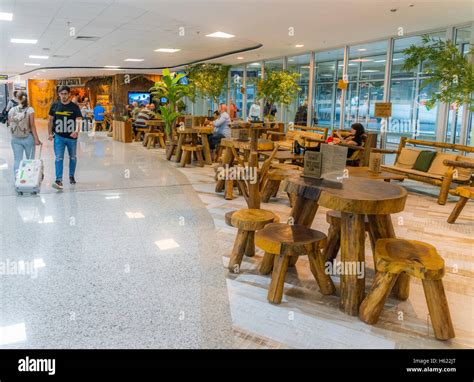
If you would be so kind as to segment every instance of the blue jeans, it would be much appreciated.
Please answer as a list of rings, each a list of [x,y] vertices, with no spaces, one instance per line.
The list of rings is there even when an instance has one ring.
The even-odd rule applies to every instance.
[[[222,134],[218,133],[215,133],[208,136],[208,138],[211,151],[212,150],[216,149],[216,148],[220,143],[223,138],[225,138],[226,137]]]
[[[14,174],[15,178],[19,167],[20,162],[23,158],[23,154],[25,153],[26,159],[33,159],[35,155],[35,147],[34,138],[31,133],[28,137],[24,138],[17,138],[12,136],[11,141],[11,145],[13,150],[14,158]]]
[[[72,177],[74,176],[76,167],[77,159],[76,155],[77,149],[77,140],[75,139],[62,137],[56,134],[54,138],[55,165],[56,175],[56,180],[62,181],[63,175],[63,168],[64,156],[66,147],[67,147],[69,158],[69,176]]]

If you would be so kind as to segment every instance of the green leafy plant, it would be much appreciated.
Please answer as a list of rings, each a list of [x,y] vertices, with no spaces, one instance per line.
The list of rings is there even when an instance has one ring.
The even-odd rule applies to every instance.
[[[182,100],[180,100],[177,102],[177,106],[178,112],[183,113],[185,112],[186,108],[186,103]]]
[[[272,120],[271,112],[273,105],[278,104],[289,105],[294,99],[297,94],[301,89],[298,85],[298,81],[300,74],[287,71],[271,71],[265,74],[265,78],[258,81],[257,84],[257,97],[264,100],[269,105],[268,109],[268,113],[266,116],[268,120]]]
[[[439,91],[434,93],[432,97],[425,104],[428,109],[432,108],[437,102],[452,104],[458,106],[466,104],[474,111],[474,106],[472,96],[474,89],[474,69],[467,56],[462,53],[451,40],[442,41],[425,34],[422,38],[422,46],[412,45],[402,52],[407,56],[402,70],[408,71],[418,68],[423,62],[424,73],[429,75],[428,79],[422,82],[423,89],[431,84],[439,85]],[[471,47],[469,55],[474,54],[474,49]]]
[[[177,103],[184,97],[188,95],[189,91],[188,86],[180,83],[180,80],[186,75],[182,73],[172,75],[169,69],[164,69],[160,81],[156,82],[154,86],[150,89],[152,96],[156,99],[160,99],[164,97],[168,100],[166,106],[160,106],[161,116],[165,126],[165,132],[169,140],[172,130],[175,126],[176,120],[181,114],[177,109]]]
[[[230,67],[222,64],[205,63],[203,64],[197,64],[188,66],[187,69],[189,79],[190,91],[189,95],[192,101],[194,101],[195,96],[199,95],[204,98],[207,97],[217,103],[219,102],[219,97],[225,84],[226,84]]]

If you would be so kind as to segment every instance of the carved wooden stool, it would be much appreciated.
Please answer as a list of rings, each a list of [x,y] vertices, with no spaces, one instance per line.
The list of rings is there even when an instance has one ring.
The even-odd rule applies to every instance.
[[[375,324],[378,320],[384,305],[385,301],[396,281],[398,276],[403,272],[410,276],[421,279],[430,315],[435,337],[440,340],[447,340],[455,337],[454,329],[452,324],[448,305],[442,281],[444,273],[444,261],[439,255],[434,247],[429,244],[412,240],[390,239],[379,239],[376,244],[376,258],[375,265],[377,272],[370,291],[361,304],[359,311],[359,318],[368,324]]]
[[[228,267],[229,271],[235,273],[239,273],[242,260],[244,254],[249,257],[255,256],[255,244],[254,239],[255,235],[255,231],[263,229],[269,223],[279,222],[279,217],[270,211],[259,209],[240,209],[242,210],[228,212],[225,216],[225,220],[228,225],[238,228],[238,232],[234,244]]]
[[[291,225],[280,223],[272,223],[256,233],[255,238],[255,244],[266,252],[260,268],[270,268],[273,261],[272,278],[268,292],[267,298],[269,302],[277,304],[281,303],[285,278],[290,258],[290,257],[306,255],[308,256],[311,271],[317,282],[322,294],[329,295],[335,293],[335,287],[329,275],[325,273],[324,261],[321,254],[321,249],[324,245],[326,240],[326,234],[306,227],[302,225]]]

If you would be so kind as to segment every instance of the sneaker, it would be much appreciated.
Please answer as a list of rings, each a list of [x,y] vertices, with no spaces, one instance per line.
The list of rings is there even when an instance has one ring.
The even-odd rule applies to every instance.
[[[52,185],[52,187],[58,190],[63,190],[63,186],[62,181],[58,180],[56,180]]]
[[[70,182],[71,185],[75,185],[76,183],[76,181],[74,177],[73,176],[69,178]]]

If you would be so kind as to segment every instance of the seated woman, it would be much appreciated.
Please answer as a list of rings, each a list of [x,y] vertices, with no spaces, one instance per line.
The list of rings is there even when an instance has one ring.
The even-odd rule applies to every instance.
[[[365,134],[365,130],[362,124],[358,123],[351,124],[351,134],[344,138],[341,135],[339,131],[335,132],[337,136],[332,139],[332,144],[338,144],[342,143],[347,145],[362,146],[363,141]],[[352,156],[355,151],[357,151],[349,148],[347,156],[348,158]]]

